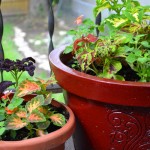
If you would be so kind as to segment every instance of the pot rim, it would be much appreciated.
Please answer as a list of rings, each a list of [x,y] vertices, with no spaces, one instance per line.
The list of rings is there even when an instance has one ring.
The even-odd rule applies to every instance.
[[[85,78],[85,77],[89,79],[90,80],[95,80],[99,82],[111,83],[110,82],[112,83],[110,84],[117,84],[131,86],[129,85],[136,86],[141,86],[139,87],[143,86],[150,87],[150,82],[140,82],[126,81],[122,81],[111,79],[103,78],[94,76],[78,71],[73,69],[69,67],[64,64],[63,63],[60,59],[57,59],[57,67],[61,67],[63,69],[67,72],[71,73],[75,76],[79,76],[83,78]],[[63,53],[64,50],[67,45],[65,45],[61,46],[61,47],[54,50],[50,53],[49,57],[52,64],[55,65],[55,63],[54,62],[56,57],[60,58]],[[55,57],[52,56],[56,55],[55,56]]]
[[[56,78],[57,79],[59,84],[66,90],[76,95],[89,99],[98,100],[96,101],[106,102],[114,104],[122,105],[137,106],[142,107],[140,106],[146,107],[150,107],[150,91],[149,93],[150,87],[150,82],[145,83],[141,82],[124,81],[120,81],[111,79],[107,79],[101,78],[83,73],[68,67],[61,61],[60,57],[61,57],[65,56],[62,54],[64,50],[67,45],[63,45],[63,46],[52,51],[49,56],[50,63],[54,74],[57,73]],[[76,82],[79,81],[84,81],[84,82],[88,87],[89,85],[85,83],[87,82],[93,86],[93,85],[98,88],[103,90],[103,94],[101,91],[97,91],[102,93],[97,95],[101,95],[101,99],[91,94],[91,96],[90,97],[86,96],[88,92],[89,96],[90,94],[90,90],[87,92],[83,92],[83,94],[81,94],[74,88],[80,88],[80,85]],[[75,87],[71,87],[71,85],[65,85],[64,81],[62,80],[65,80],[65,82],[70,82],[70,84],[74,84],[78,86]],[[120,93],[120,91],[126,92],[122,96],[118,97]],[[71,77],[73,78],[75,77],[77,81],[71,81]],[[113,101],[108,98],[107,98],[109,94]],[[60,73],[57,72],[60,71],[63,77],[60,77]],[[109,86],[109,92],[106,88],[106,86]],[[133,95],[129,90],[134,91]],[[65,74],[69,77],[66,77],[62,74]],[[115,90],[116,86],[118,91],[116,92]],[[115,94],[112,94],[111,91],[115,92]],[[70,78],[70,80],[68,79],[66,78]],[[103,88],[99,88],[100,86]],[[138,96],[135,95],[138,94]],[[145,89],[144,91],[142,90]],[[123,102],[118,102],[121,101]],[[128,101],[130,102],[125,102]]]

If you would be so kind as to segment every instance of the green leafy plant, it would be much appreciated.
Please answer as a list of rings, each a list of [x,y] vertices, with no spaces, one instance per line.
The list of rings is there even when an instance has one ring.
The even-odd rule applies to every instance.
[[[64,52],[66,54],[72,52],[74,62],[72,65],[72,67],[80,71],[94,75],[99,77],[120,80],[122,80],[148,82],[150,81],[150,45],[150,26],[149,22],[150,18],[150,6],[141,6],[139,2],[135,0],[97,0],[94,10],[95,17],[104,10],[107,9],[113,12],[113,13],[102,21],[100,25],[95,25],[95,23],[88,19],[82,21],[83,16],[78,17],[76,21],[77,25],[77,28],[68,32],[69,34],[73,35],[73,43],[66,48]],[[100,35],[96,35],[96,30],[99,30]]]
[[[16,84],[9,81],[4,81],[0,83],[0,92],[1,96],[0,105],[0,140],[21,140],[35,137],[40,136],[47,134],[53,130],[50,128],[58,129],[63,126],[64,126],[67,120],[66,119],[64,110],[61,110],[51,104],[52,98],[51,99],[52,93],[49,91],[47,91],[47,86],[56,82],[53,76],[51,76],[49,80],[46,81],[38,78],[35,80],[31,80],[27,79],[18,84],[17,85],[14,94],[10,91],[5,91],[8,87],[14,84]],[[17,65],[13,60],[13,62],[9,60],[9,65],[5,65],[6,59],[5,61],[1,61],[1,66],[3,69],[3,71],[7,69],[9,72],[13,71],[12,76],[16,76],[18,78],[14,78],[18,81],[18,80],[24,71],[28,71],[30,76],[34,74],[34,69],[35,69],[32,62],[27,63],[27,64],[23,62],[28,60],[27,59],[23,59],[23,61],[17,61]],[[28,100],[26,100],[27,95],[32,97]],[[20,68],[21,72],[18,77],[19,68]],[[34,60],[32,59],[30,58],[30,60]]]

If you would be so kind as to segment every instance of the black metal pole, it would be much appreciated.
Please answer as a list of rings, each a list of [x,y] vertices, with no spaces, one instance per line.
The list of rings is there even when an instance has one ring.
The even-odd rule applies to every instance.
[[[0,1],[0,60],[3,60],[4,58],[4,53],[2,43],[3,29],[3,17],[1,11],[1,0]],[[1,81],[3,81],[3,72],[4,71],[0,70],[1,74]]]
[[[54,15],[52,7],[52,4],[53,0],[49,0],[49,5],[50,3],[49,8],[49,14],[48,23],[48,27],[50,38],[49,50],[48,54],[54,49],[52,37],[53,37],[54,29]]]

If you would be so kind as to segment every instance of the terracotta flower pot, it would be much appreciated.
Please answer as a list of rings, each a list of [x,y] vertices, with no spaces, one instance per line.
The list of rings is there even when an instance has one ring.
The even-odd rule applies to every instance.
[[[41,137],[32,138],[30,139],[18,141],[0,141],[0,150],[64,150],[64,144],[69,137],[71,137],[72,134],[74,130],[75,126],[75,118],[73,113],[69,107],[62,104],[53,100],[52,103],[53,106],[60,107],[64,108],[69,114],[69,119],[65,125],[61,128],[55,131]],[[27,96],[24,96],[28,99],[32,99]],[[33,95],[32,96],[33,98]]]
[[[123,81],[117,81],[109,79],[104,79],[82,73],[77,71],[70,68],[65,65],[71,58],[71,55],[66,56],[62,53],[65,47],[64,46],[51,52],[50,56],[49,56],[51,67],[55,75],[58,82],[67,92],[68,100],[68,104],[72,109],[79,123],[76,130],[82,131],[82,141],[75,136],[75,140],[78,139],[77,145],[75,141],[75,146],[77,150],[124,150],[146,150],[150,149],[150,83],[129,82]]]

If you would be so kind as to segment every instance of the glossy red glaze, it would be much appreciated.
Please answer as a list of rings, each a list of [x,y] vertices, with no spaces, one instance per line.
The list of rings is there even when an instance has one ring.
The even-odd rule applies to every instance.
[[[41,137],[38,137],[25,140],[17,141],[0,141],[0,150],[64,150],[65,148],[64,144],[69,137],[73,134],[75,127],[75,119],[74,115],[72,111],[69,107],[58,102],[54,100],[53,99],[52,104],[53,106],[60,107],[64,108],[69,114],[69,119],[65,125],[61,128],[60,129],[50,133]],[[36,95],[29,95],[24,97],[27,101],[34,97]]]
[[[128,106],[137,106],[150,107],[150,83],[131,82],[123,81],[118,81],[110,79],[106,79],[100,78],[83,73],[72,69],[63,64],[61,60],[67,61],[62,54],[63,50],[64,50],[65,46],[55,50],[50,54],[50,63],[53,71],[54,71],[56,78],[61,86],[68,91],[79,96],[90,99],[102,102],[114,104],[118,104]]]
[[[66,66],[65,63],[71,59],[71,57],[63,55],[62,53],[65,47],[65,46],[60,48],[53,51],[49,56],[51,67],[55,75],[58,82],[68,93],[69,106],[72,108],[80,125],[83,129],[83,133],[88,137],[84,140],[88,142],[83,144],[78,150],[109,150],[107,149],[116,150],[147,150],[150,146],[150,140],[149,136],[150,130],[150,83],[131,82],[123,81],[117,81],[109,79],[104,79],[85,74],[72,69]]]

